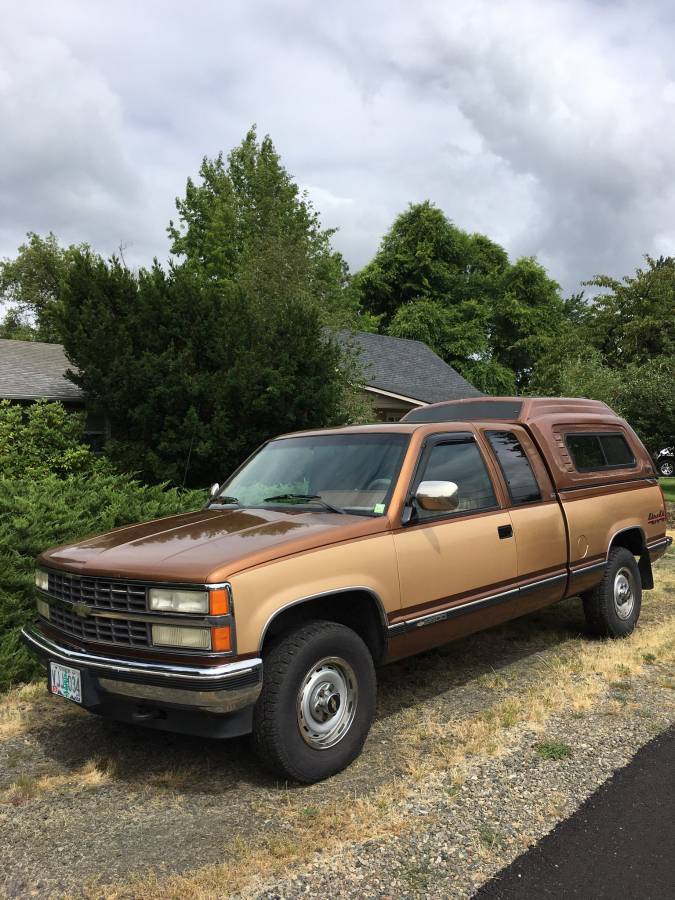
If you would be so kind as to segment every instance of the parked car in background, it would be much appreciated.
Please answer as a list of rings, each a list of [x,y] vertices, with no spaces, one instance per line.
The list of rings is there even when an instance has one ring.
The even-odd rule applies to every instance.
[[[653,588],[652,565],[667,549],[665,501],[649,455],[629,425],[599,401],[485,397],[420,407],[399,422],[289,434],[266,443],[221,486],[215,484],[205,510],[126,527],[42,553],[36,564],[37,624],[23,631],[24,642],[46,662],[49,690],[100,715],[157,728],[222,738],[251,732],[260,759],[281,776],[312,783],[338,772],[355,759],[366,740],[376,708],[376,667],[580,594],[590,631],[614,639],[631,634],[639,617],[643,589]]]
[[[657,470],[660,475],[664,477],[672,477],[675,473],[675,446],[671,446],[662,449],[656,453],[654,458]]]

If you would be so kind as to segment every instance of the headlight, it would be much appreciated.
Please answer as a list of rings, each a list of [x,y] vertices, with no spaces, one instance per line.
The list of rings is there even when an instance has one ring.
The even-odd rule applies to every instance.
[[[42,599],[38,598],[36,605],[37,611],[39,615],[46,619],[50,619],[50,609],[49,604]]]
[[[44,591],[48,591],[48,573],[45,571],[38,568],[35,571],[35,585],[40,589]]]
[[[211,650],[211,632],[209,628],[197,628],[168,625],[152,625],[152,637],[153,645],[158,646],[176,647],[184,649]]]
[[[205,615],[209,613],[209,597],[207,591],[189,590],[180,590],[157,588],[151,588],[149,592],[149,606],[151,610],[167,612],[201,614]]]

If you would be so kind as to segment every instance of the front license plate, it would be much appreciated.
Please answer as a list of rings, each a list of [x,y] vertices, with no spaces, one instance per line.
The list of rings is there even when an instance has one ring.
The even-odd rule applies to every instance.
[[[63,697],[79,704],[82,704],[81,681],[81,674],[79,670],[50,662],[50,689],[52,693]]]

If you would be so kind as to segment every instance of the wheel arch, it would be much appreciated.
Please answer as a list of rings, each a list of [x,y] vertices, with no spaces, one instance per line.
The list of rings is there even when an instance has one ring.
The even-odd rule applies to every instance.
[[[363,639],[371,653],[375,664],[382,662],[386,655],[388,640],[388,621],[381,598],[372,588],[361,586],[345,587],[296,599],[286,604],[277,610],[270,616],[262,630],[259,645],[259,652],[261,656],[266,646],[279,635],[312,619],[325,619],[343,624],[351,628]]]
[[[616,547],[622,547],[630,551],[639,560],[638,564],[643,589],[650,589],[654,587],[650,555],[647,545],[645,533],[640,526],[629,526],[615,533],[610,541],[607,553],[607,559],[612,549]]]

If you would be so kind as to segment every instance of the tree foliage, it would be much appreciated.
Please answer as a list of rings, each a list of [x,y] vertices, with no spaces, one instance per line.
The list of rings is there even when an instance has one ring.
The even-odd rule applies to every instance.
[[[330,232],[322,231],[316,215],[283,168],[269,138],[259,142],[253,130],[225,161],[222,156],[202,162],[200,183],[188,180],[185,197],[177,201],[178,223],[169,225],[176,260],[166,271],[157,263],[136,275],[115,258],[107,262],[86,250],[76,255],[64,287],[62,327],[66,352],[78,371],[70,377],[89,394],[94,411],[107,415],[114,439],[106,448],[117,464],[148,479],[203,484],[228,471],[263,440],[276,433],[324,425],[343,420],[355,371],[324,327],[327,321],[337,322],[345,275],[344,262],[330,249]]]
[[[95,456],[84,440],[84,414],[79,412],[68,412],[61,403],[40,401],[25,407],[3,399],[0,403],[0,477],[23,478],[34,478],[48,472],[61,476],[89,473],[106,469],[105,461]]]
[[[261,306],[277,305],[291,302],[314,308],[322,322],[335,326],[352,324],[355,312],[345,288],[347,283],[347,266],[341,255],[332,249],[330,240],[335,230],[322,228],[318,214],[283,166],[270,137],[259,140],[253,127],[225,160],[222,153],[212,160],[204,157],[199,172],[201,182],[187,181],[185,196],[177,199],[178,222],[168,225],[172,253],[196,267],[207,278],[227,288],[235,283],[246,300]]]
[[[558,286],[533,258],[524,258],[511,265],[504,249],[483,235],[468,233],[453,225],[439,208],[427,201],[411,206],[397,218],[385,236],[374,259],[354,277],[354,289],[365,311],[379,318],[380,328],[395,336],[423,340],[478,387],[490,393],[511,392],[527,383],[535,361],[565,317]]]
[[[5,305],[6,313],[0,325],[0,337],[18,339],[57,342],[61,341],[60,322],[60,301],[63,282],[75,257],[86,245],[61,247],[55,235],[51,232],[45,237],[29,232],[27,243],[20,246],[16,258],[0,261],[0,302]]]
[[[107,416],[113,437],[106,450],[121,468],[139,472],[148,480],[167,480],[177,483],[204,484],[231,469],[240,459],[273,433],[322,425],[339,418],[345,377],[338,346],[324,333],[317,312],[294,300],[264,306],[253,303],[236,284],[225,285],[203,278],[197,266],[178,265],[165,272],[159,266],[135,276],[114,259],[108,263],[86,252],[76,263],[63,298],[68,323],[63,346],[78,370],[71,378],[89,394],[94,411]]]
[[[565,332],[543,352],[535,366],[530,390],[549,395],[584,396],[603,400],[628,420],[652,451],[673,443],[675,432],[675,262],[672,258],[653,259],[646,256],[647,266],[620,280],[601,275],[588,284],[602,289],[603,293],[582,304],[577,297]]]
[[[143,486],[130,476],[115,474],[108,463],[96,455],[84,444],[83,415],[66,411],[61,404],[39,402],[25,408],[4,402],[0,406],[0,690],[37,674],[39,669],[35,659],[20,645],[19,630],[33,619],[35,608],[33,573],[35,556],[46,548],[126,524],[197,508],[205,502],[205,495],[202,491],[180,492],[161,485]]]

